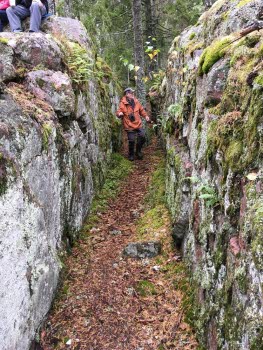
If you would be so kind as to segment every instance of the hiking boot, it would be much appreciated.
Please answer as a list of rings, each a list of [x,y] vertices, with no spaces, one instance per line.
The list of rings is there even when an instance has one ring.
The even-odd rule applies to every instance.
[[[141,160],[143,159],[142,148],[143,145],[145,141],[144,138],[139,137],[137,141],[136,150],[136,155],[137,159]]]
[[[128,158],[130,161],[134,161],[134,148],[135,142],[133,142],[129,141],[129,153]]]
[[[138,160],[142,160],[143,159],[143,155],[141,151],[142,150],[136,150],[136,156]]]

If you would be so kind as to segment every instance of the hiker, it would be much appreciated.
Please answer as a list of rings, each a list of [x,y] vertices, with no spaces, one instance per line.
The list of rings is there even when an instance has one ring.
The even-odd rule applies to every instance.
[[[0,32],[3,32],[3,26],[8,23],[8,17],[7,19],[6,9],[10,6],[9,1],[10,0],[0,0]]]
[[[123,123],[124,128],[127,133],[128,138],[129,152],[128,159],[132,162],[134,159],[134,154],[135,140],[137,135],[136,156],[139,160],[143,158],[142,151],[142,147],[145,142],[145,131],[142,127],[142,122],[140,116],[144,117],[148,123],[150,120],[146,112],[138,100],[134,96],[134,90],[130,88],[126,88],[124,91],[124,95],[120,103],[118,111],[116,113],[117,117],[121,118]]]
[[[29,32],[39,32],[40,25],[41,23],[42,17],[48,13],[48,0],[16,0],[16,6],[9,7],[6,12],[7,14],[11,29],[14,32],[22,32],[21,20],[25,19],[25,18],[30,16],[30,27]]]

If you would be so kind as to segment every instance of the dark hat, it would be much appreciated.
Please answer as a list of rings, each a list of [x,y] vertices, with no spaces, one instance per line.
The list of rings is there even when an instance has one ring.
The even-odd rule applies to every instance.
[[[134,91],[133,89],[129,87],[125,89],[124,92],[125,93],[130,92],[134,93],[135,89]]]

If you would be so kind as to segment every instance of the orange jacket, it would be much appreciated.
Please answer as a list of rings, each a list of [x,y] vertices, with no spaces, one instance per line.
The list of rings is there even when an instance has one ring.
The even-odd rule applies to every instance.
[[[124,96],[121,100],[119,107],[119,108],[116,113],[117,117],[119,117],[119,113],[123,112],[124,116],[122,117],[124,129],[128,131],[132,131],[132,130],[141,128],[142,126],[142,122],[140,116],[144,117],[144,119],[147,115],[146,111],[144,109],[140,103],[136,98],[134,98],[135,104],[134,111],[127,101],[126,96]],[[132,122],[131,122],[128,115],[133,113],[136,121]]]

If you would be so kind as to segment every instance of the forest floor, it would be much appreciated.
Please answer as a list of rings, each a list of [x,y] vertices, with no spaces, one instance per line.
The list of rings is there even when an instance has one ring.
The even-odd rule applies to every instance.
[[[119,194],[109,201],[105,210],[97,211],[97,219],[93,225],[87,225],[81,239],[66,259],[63,286],[41,333],[41,345],[44,350],[58,349],[101,350],[136,350],[197,349],[198,346],[191,328],[185,321],[185,312],[191,312],[191,295],[184,267],[179,254],[174,248],[172,243],[169,214],[164,204],[164,157],[155,142],[144,149],[144,160],[132,162],[131,173],[121,182]],[[148,241],[157,240],[162,242],[162,254],[152,259],[131,259],[123,256],[123,250],[129,242]]]

